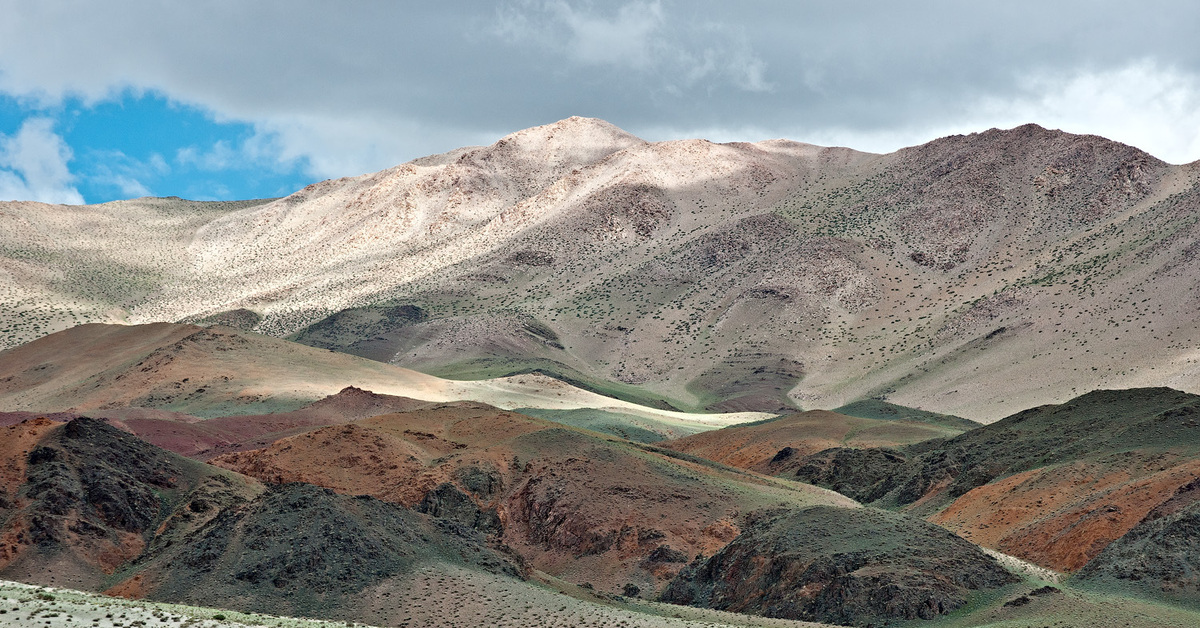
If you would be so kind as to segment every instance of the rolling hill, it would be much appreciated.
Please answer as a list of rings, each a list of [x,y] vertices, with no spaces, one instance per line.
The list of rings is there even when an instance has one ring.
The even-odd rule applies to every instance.
[[[967,539],[1058,571],[1104,573],[1090,564],[1112,544],[1129,545],[1131,531],[1179,519],[1186,528],[1200,465],[1200,397],[1167,388],[1094,391],[1065,403],[1032,408],[953,438],[886,449],[830,449],[807,457],[792,477],[834,489],[859,500],[919,514]]]
[[[498,535],[538,569],[577,584],[588,583],[603,592],[620,593],[630,582],[651,596],[696,554],[708,555],[734,538],[748,512],[767,507],[827,504],[854,508],[855,502],[824,489],[759,476],[700,459],[478,404],[459,403],[377,416],[281,439],[262,449],[221,455],[211,463],[270,483],[307,482],[352,495],[364,494],[459,521],[464,525]]]
[[[948,426],[915,419],[899,418],[877,419],[856,417],[829,411],[814,410],[705,432],[659,443],[659,446],[770,475],[791,476],[807,456],[836,447],[894,447],[933,439],[957,436],[966,430],[966,421]]]
[[[0,407],[12,411],[76,413],[131,408],[146,408],[208,418],[232,415],[294,411],[353,386],[383,394],[435,402],[474,400],[506,408],[523,407],[563,410],[585,408],[603,410],[703,429],[768,417],[763,413],[692,414],[647,407],[585,391],[546,376],[532,374],[481,381],[454,382],[351,355],[333,352],[227,327],[160,323],[135,326],[84,324],[0,353]],[[152,416],[172,418],[161,412]]]

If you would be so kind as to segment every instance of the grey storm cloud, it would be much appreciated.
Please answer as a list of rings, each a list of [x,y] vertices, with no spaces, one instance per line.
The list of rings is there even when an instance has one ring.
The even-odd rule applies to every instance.
[[[314,174],[332,176],[374,170],[425,154],[493,140],[507,132],[573,115],[599,116],[648,139],[703,137],[719,141],[776,137],[886,151],[946,134],[1031,122],[1125,140],[1175,162],[1200,159],[1200,47],[1193,44],[1200,3],[1153,0],[1136,4],[1103,0],[1073,1],[777,2],[512,0],[505,2],[287,2],[0,2],[0,91],[31,102],[52,103],[67,94],[97,101],[147,89],[210,111],[215,119],[253,123],[260,136],[243,148],[281,160],[307,159]]]

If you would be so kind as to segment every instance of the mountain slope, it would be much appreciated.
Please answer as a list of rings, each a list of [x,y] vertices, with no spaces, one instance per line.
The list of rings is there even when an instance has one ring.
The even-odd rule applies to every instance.
[[[870,508],[854,509],[816,507],[795,512],[763,514],[732,542],[706,561],[696,561],[671,582],[663,598],[668,601],[766,616],[821,621],[845,625],[871,625],[878,620],[933,619],[964,606],[974,592],[995,590],[1018,580],[972,544],[940,528],[906,516]]]
[[[1165,385],[1200,393],[1199,331],[1192,322],[1200,300],[1200,165],[1171,166],[1122,143],[1027,126],[942,139],[882,156],[780,141],[716,144],[698,140],[645,143],[601,121],[574,118],[512,134],[492,146],[466,148],[369,175],[324,182],[273,202],[213,206],[166,199],[145,199],[79,209],[16,203],[0,205],[0,261],[5,341],[10,346],[79,321],[223,321],[448,377],[481,379],[537,370],[603,393],[690,409],[783,411],[803,407],[832,408],[871,397],[986,422],[1090,389]],[[132,214],[162,228],[151,243],[135,223],[121,218]]]
[[[482,534],[368,497],[350,498],[305,483],[275,486],[249,504],[226,510],[194,533],[187,543],[157,547],[127,569],[131,577],[114,588],[118,592],[128,589],[151,599],[195,604],[216,599],[241,611],[337,619],[357,619],[363,616],[362,591],[411,574],[428,564],[450,565],[515,578],[525,577],[524,567],[517,560],[488,548]],[[395,618],[375,616],[391,624]]]
[[[0,555],[0,577],[59,586],[97,588],[122,565],[142,554],[152,543],[177,540],[216,515],[223,508],[251,498],[263,488],[254,481],[161,450],[95,419],[79,418],[62,425],[39,419],[4,428],[6,482],[4,503],[0,505],[0,538],[6,539]]]
[[[319,349],[226,327],[160,323],[135,326],[85,324],[0,353],[0,406],[8,410],[43,411],[82,411],[130,407],[156,408],[206,417],[296,410],[352,385],[379,393],[437,402],[471,399],[506,407],[537,407],[553,409],[597,408],[702,427],[712,427],[764,418],[762,413],[728,414],[690,414],[650,408],[588,392],[545,376],[529,375],[474,382],[456,382],[354,356]]]
[[[486,406],[461,403],[369,418],[280,440],[263,449],[222,455],[211,463],[272,483],[302,481],[324,486],[345,494],[365,494],[434,514],[496,535],[541,570],[576,584],[590,583],[600,591],[619,594],[630,582],[650,596],[697,553],[710,554],[734,538],[748,513],[761,508],[823,504],[854,508],[854,502],[832,492],[805,485],[772,479],[697,459]]]
[[[854,417],[834,412],[816,410],[705,432],[658,444],[663,447],[738,467],[770,475],[791,476],[807,456],[833,447],[891,447],[919,442],[931,439],[957,436],[966,430],[958,426],[950,427],[909,420],[883,420]]]
[[[967,539],[1059,571],[1075,572],[1110,545],[1167,505],[1179,510],[1196,498],[1191,488],[1200,470],[1200,396],[1163,388],[1090,392],[1065,404],[1036,407],[945,441],[930,441],[889,450],[832,449],[810,456],[793,477],[831,488],[860,500],[900,508],[921,515]]]

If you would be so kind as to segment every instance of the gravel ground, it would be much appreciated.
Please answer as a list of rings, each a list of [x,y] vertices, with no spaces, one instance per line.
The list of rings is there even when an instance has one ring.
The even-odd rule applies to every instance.
[[[225,610],[130,600],[55,588],[41,587],[0,580],[0,626],[7,627],[33,628],[37,627],[60,628],[223,628],[245,627],[304,628],[346,627],[347,623],[246,614]]]

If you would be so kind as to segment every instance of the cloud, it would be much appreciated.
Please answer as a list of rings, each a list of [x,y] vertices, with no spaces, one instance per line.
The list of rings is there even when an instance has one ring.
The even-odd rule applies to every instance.
[[[1097,134],[1142,148],[1169,162],[1184,163],[1200,158],[1200,77],[1149,60],[1144,60],[1118,68],[1096,71],[1081,71],[1070,74],[1041,72],[1022,77],[1021,83],[1025,94],[1009,98],[990,98],[981,103],[975,115],[978,119],[1007,120],[1011,125],[1030,121],[1071,132]]]
[[[565,0],[524,1],[501,5],[497,10],[495,24],[491,30],[496,37],[510,46],[532,47],[555,58],[564,58],[580,66],[600,66],[654,75],[667,91],[677,94],[700,85],[728,85],[744,91],[769,91],[772,87],[765,77],[766,62],[755,54],[741,29],[713,22],[690,22],[677,19],[665,10],[661,2],[632,1],[621,5],[612,13],[600,13],[591,4],[571,3]]]
[[[249,140],[166,151],[219,178],[221,163],[260,168],[298,168],[315,177],[350,176],[467,144],[486,143],[515,130],[575,115],[598,116],[651,140],[703,135],[722,140],[780,137],[880,151],[930,140],[939,135],[1029,122],[1115,137],[1172,161],[1196,160],[1194,83],[1200,75],[1200,48],[1193,44],[1200,3],[1160,0],[1146,11],[1129,11],[1117,0],[1012,1],[952,4],[945,1],[802,3],[791,0],[763,0],[749,5],[718,0],[508,0],[503,4],[464,0],[433,3],[342,3],[335,10],[315,0],[208,3],[168,3],[140,0],[112,4],[45,1],[7,5],[0,27],[0,92],[49,111],[66,97],[102,103],[146,90],[210,114],[214,122],[241,122],[256,131]]]
[[[90,169],[85,169],[81,176],[96,187],[118,190],[121,198],[130,198],[150,196],[154,195],[153,189],[145,182],[159,179],[171,172],[171,167],[163,157],[156,153],[144,161],[133,158],[118,150],[91,151],[88,161],[92,164]]]
[[[415,120],[400,115],[344,116],[322,114],[279,116],[255,125],[256,134],[246,143],[259,160],[272,160],[281,167],[298,164],[309,175],[318,178],[330,178],[368,173],[399,164],[416,157],[444,152],[464,146],[490,144],[514,129],[478,130]]]
[[[653,67],[664,48],[661,40],[664,15],[660,2],[631,2],[623,5],[612,15],[603,15],[573,6],[564,0],[549,0],[544,2],[526,2],[502,5],[498,8],[494,33],[511,44],[534,44],[566,52],[575,62],[587,65],[611,65],[642,70]]]
[[[1165,161],[1180,164],[1200,159],[1200,77],[1146,59],[1115,68],[1049,72],[1043,71],[1024,73],[1014,78],[1019,89],[1013,93],[982,95],[959,103],[956,111],[935,120],[919,118],[904,124],[892,124],[879,128],[801,124],[772,128],[759,125],[701,126],[666,126],[646,128],[642,136],[655,141],[683,136],[701,137],[715,141],[747,141],[782,138],[794,139],[820,145],[848,147],[868,152],[885,153],[926,142],[934,138],[982,131],[992,127],[1009,128],[1032,122],[1042,126],[1082,134],[1094,134],[1138,147]]]
[[[62,137],[53,131],[54,120],[42,117],[27,118],[13,136],[0,135],[0,200],[31,200],[49,203],[83,204],[83,196],[70,184],[75,180],[66,163],[74,156]]]

